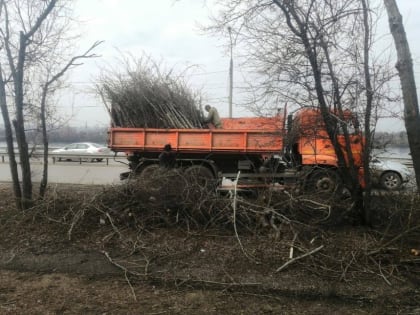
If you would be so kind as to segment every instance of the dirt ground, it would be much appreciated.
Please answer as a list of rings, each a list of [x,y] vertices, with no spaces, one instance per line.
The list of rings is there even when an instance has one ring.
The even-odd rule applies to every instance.
[[[50,201],[42,207],[24,212],[14,210],[10,185],[0,184],[0,314],[420,314],[420,260],[409,253],[411,247],[420,245],[419,240],[413,240],[397,249],[390,247],[379,255],[362,255],[367,249],[361,248],[380,237],[365,227],[343,226],[322,231],[318,229],[308,229],[298,237],[306,247],[292,245],[293,236],[289,230],[275,234],[268,232],[209,228],[200,230],[163,226],[150,229],[137,229],[129,224],[118,224],[100,211],[89,216],[78,207],[65,207],[67,212],[58,212],[56,203],[64,199]],[[72,190],[72,198],[90,200],[91,195],[102,188],[69,185],[53,189]],[[292,246],[295,251],[293,257],[302,257],[289,264]],[[83,215],[86,220],[77,225],[75,218]]]

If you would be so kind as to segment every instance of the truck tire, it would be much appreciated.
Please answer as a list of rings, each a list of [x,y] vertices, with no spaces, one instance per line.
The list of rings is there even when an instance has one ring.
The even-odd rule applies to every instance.
[[[215,182],[215,178],[211,170],[208,168],[204,166],[200,165],[194,165],[189,167],[185,170],[184,174],[189,184],[198,184],[199,186],[211,188],[211,187]]]
[[[319,193],[328,194],[332,194],[336,193],[341,185],[341,181],[338,175],[335,171],[331,170],[323,169],[318,169],[313,171],[309,177],[307,184],[309,191]]]

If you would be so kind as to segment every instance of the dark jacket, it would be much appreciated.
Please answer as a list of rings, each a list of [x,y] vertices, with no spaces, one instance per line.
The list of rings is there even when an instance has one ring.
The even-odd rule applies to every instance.
[[[159,164],[161,167],[168,168],[174,168],[176,164],[176,156],[174,152],[170,151],[163,151],[159,156]]]

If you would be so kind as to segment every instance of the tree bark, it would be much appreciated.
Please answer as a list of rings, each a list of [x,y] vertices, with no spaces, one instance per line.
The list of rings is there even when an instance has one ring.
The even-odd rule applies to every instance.
[[[0,66],[0,106],[3,118],[6,138],[7,148],[8,152],[9,164],[13,185],[13,189],[17,208],[20,209],[21,207],[21,200],[22,194],[19,182],[19,178],[17,165],[13,142],[13,133],[8,110],[7,105],[6,93],[5,88],[5,82],[3,77],[1,65]]]
[[[416,178],[417,189],[420,189],[420,122],[418,100],[417,94],[412,60],[408,42],[403,24],[403,20],[395,0],[384,0],[384,2],[388,15],[390,30],[394,39],[398,60],[396,66],[399,74],[401,85],[404,104],[404,117],[405,125]]]
[[[23,109],[24,105],[23,96],[23,82],[25,58],[27,43],[27,38],[22,31],[20,34],[20,44],[17,65],[14,77],[15,98],[16,118],[13,122],[16,134],[16,138],[19,150],[22,175],[22,205],[25,210],[31,206],[32,196],[32,186],[31,171],[28,147],[24,126],[24,120]]]
[[[43,87],[42,92],[40,113],[41,127],[42,131],[43,151],[43,165],[42,178],[40,184],[39,193],[41,198],[44,198],[46,191],[48,180],[48,148],[49,150],[48,137],[46,119],[46,109],[45,111],[46,103],[46,99],[48,92],[48,86],[47,84]]]
[[[365,116],[364,133],[365,139],[363,157],[363,163],[365,187],[365,193],[363,196],[363,214],[362,218],[365,224],[370,225],[371,223],[371,194],[372,184],[370,168],[370,162],[372,135],[370,126],[371,120],[373,97],[374,96],[371,79],[370,64],[370,38],[371,38],[369,22],[369,4],[367,0],[361,0],[363,11],[364,38],[363,53],[364,61],[363,61],[366,92],[366,105]]]

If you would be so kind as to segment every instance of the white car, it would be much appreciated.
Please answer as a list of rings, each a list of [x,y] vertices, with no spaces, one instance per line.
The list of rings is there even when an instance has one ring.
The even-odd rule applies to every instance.
[[[106,147],[102,145],[96,143],[88,142],[82,142],[80,143],[73,143],[61,148],[53,150],[51,153],[54,155],[58,156],[58,157],[58,161],[65,160],[72,160],[72,158],[66,155],[77,155],[77,160],[86,155],[105,155],[110,154],[111,151]],[[86,157],[88,160],[101,162],[103,159],[102,157],[92,158]],[[61,154],[64,156],[62,157],[59,156]]]
[[[371,172],[372,178],[372,182],[382,188],[389,190],[396,190],[401,188],[403,184],[409,181],[412,175],[412,173],[408,167],[401,163],[384,159],[373,158],[370,163]]]

